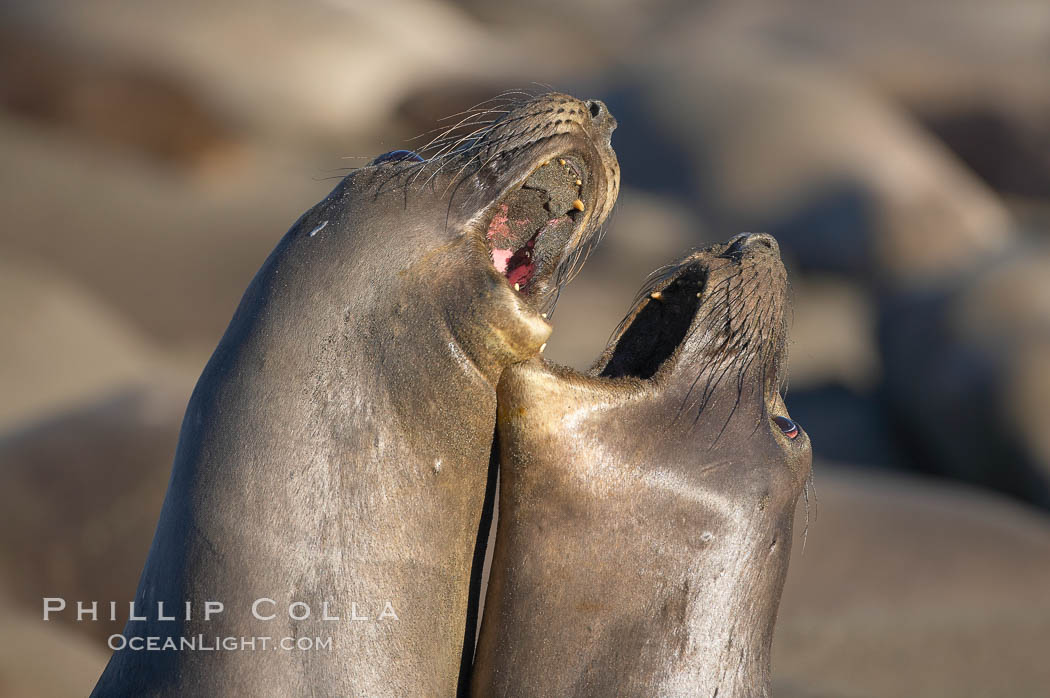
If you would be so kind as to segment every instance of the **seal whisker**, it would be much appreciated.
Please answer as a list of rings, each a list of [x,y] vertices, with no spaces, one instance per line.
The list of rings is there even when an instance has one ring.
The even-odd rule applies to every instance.
[[[474,125],[480,123],[493,123],[503,117],[498,117],[491,119],[483,119],[487,116],[497,114],[507,114],[510,110],[498,110],[486,109],[468,113],[462,112],[467,115],[457,124],[449,125],[442,125],[428,130],[406,139],[408,142],[415,141],[434,133],[451,134],[455,129],[465,125]],[[419,149],[424,150],[434,145],[436,141],[443,140],[446,136],[440,136],[433,139]],[[476,121],[476,119],[482,119],[485,121]]]
[[[450,180],[450,185],[446,189],[446,194],[453,183],[459,182],[466,168],[480,157],[483,148],[488,148],[513,139],[521,135],[517,133],[511,133],[496,139],[490,139],[484,140],[484,146],[480,141],[494,128],[490,125],[483,133],[479,135],[476,144],[462,151],[457,150],[457,145],[450,146],[447,152],[431,158],[427,162],[432,162],[440,158],[448,158],[459,156],[468,158],[462,165],[457,175]],[[441,173],[447,165],[453,162],[449,158],[422,184],[425,186]],[[489,163],[487,162],[478,167],[476,172],[482,169]],[[492,157],[502,154],[497,150]],[[504,122],[496,122],[495,123],[503,126]]]
[[[429,149],[440,146],[437,152],[428,157],[428,161],[450,152],[455,153],[462,144],[474,139],[475,143],[479,145],[482,139],[497,126],[503,127],[535,117],[535,113],[526,111],[519,114],[512,110],[488,124],[478,132],[466,135],[452,135],[457,128],[475,125],[481,122],[466,122],[478,115],[469,116],[459,123],[445,129],[443,133],[421,148],[420,152],[426,153]],[[521,134],[515,133],[509,133],[504,138],[512,138]],[[489,146],[499,141],[487,140],[484,145]],[[493,112],[487,112],[480,115],[483,116]],[[507,116],[513,112],[514,116]]]
[[[810,468],[810,472],[803,489],[805,508],[805,522],[802,536],[803,542],[801,554],[805,553],[808,536],[808,531],[810,523],[810,490],[813,485],[813,472]],[[816,499],[814,486],[814,517],[815,519]]]
[[[425,154],[432,149],[435,150],[428,159],[432,159],[441,155],[445,152],[456,150],[458,145],[468,141],[477,133],[490,131],[494,124],[500,123],[506,117],[501,117],[493,119],[485,119],[484,117],[491,115],[491,111],[468,117],[456,124],[443,130],[441,134],[434,138],[419,150]],[[474,126],[480,127],[469,134],[456,133],[456,129],[465,129]]]
[[[478,103],[462,111],[439,118],[438,122],[451,120],[466,115],[466,120],[477,115],[494,114],[498,113],[506,115],[514,111],[516,106],[532,98],[519,90],[509,90],[493,97]],[[443,130],[448,133],[455,129],[459,124],[450,127],[440,126],[413,137],[408,140],[416,140],[428,134],[436,131]],[[523,95],[527,100],[521,100],[509,98],[514,94]],[[508,107],[505,109],[496,109],[495,106]],[[433,144],[424,145],[424,149]],[[490,104],[494,106],[485,106]]]
[[[462,138],[458,134],[452,135],[455,129],[474,126],[484,127],[498,122],[499,118],[486,119],[484,117],[499,113],[500,114],[508,112],[497,112],[485,111],[472,116],[450,127],[443,127],[430,130],[407,140],[415,140],[431,133],[440,132],[440,135],[434,138],[418,149],[423,153],[433,148],[437,148],[447,143]],[[474,120],[474,116],[479,117]]]
[[[436,119],[437,122],[448,121],[468,113],[474,113],[491,110],[491,105],[511,107],[505,111],[511,111],[513,107],[526,101],[532,97],[523,92],[514,90],[507,90],[492,97],[481,101],[461,111],[450,114]],[[526,99],[519,99],[511,96],[513,95],[520,95]]]

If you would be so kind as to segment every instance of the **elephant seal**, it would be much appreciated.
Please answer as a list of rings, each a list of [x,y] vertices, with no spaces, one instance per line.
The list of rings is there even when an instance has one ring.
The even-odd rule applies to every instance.
[[[481,567],[474,562],[489,478],[498,379],[506,365],[536,355],[552,330],[543,315],[594,242],[618,191],[618,166],[609,140],[616,122],[602,103],[554,93],[530,99],[509,109],[475,109],[466,119],[480,126],[466,137],[437,139],[428,158],[398,150],[351,174],[293,225],[256,275],[194,390],[185,414],[167,495],[123,638],[94,691],[100,695],[453,695],[464,682],[463,646],[474,646],[468,598]],[[131,640],[150,642],[161,651],[137,650]]]
[[[806,433],[789,418],[780,394],[787,337],[787,281],[776,241],[767,234],[745,234],[703,251],[694,252],[654,276],[594,367],[587,376],[534,359],[505,371],[498,387],[498,439],[501,457],[500,515],[472,687],[476,696],[768,695],[770,685],[770,642],[791,548],[794,509],[811,473],[811,447]]]

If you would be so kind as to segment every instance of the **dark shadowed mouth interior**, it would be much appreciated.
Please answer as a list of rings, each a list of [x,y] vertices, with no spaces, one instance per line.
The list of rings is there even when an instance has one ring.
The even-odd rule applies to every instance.
[[[695,316],[699,309],[707,278],[706,268],[697,264],[682,268],[669,279],[659,279],[647,289],[636,304],[634,313],[628,316],[615,335],[615,345],[604,366],[600,368],[599,376],[611,378],[629,376],[644,379],[651,378],[687,337]]]
[[[553,274],[572,239],[574,231],[591,202],[586,200],[585,187],[587,172],[582,162],[574,156],[565,155],[542,162],[521,184],[494,205],[492,216],[486,228],[486,240],[493,264],[513,288],[523,294],[531,294],[542,287],[542,282]]]

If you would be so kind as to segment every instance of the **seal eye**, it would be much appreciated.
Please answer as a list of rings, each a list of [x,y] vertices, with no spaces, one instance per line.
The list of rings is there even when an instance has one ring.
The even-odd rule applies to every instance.
[[[392,162],[399,162],[406,161],[421,162],[425,159],[413,151],[407,150],[394,150],[379,156],[372,161],[371,165],[377,165]]]
[[[786,436],[791,439],[795,439],[799,434],[799,429],[796,423],[790,419],[782,416],[774,416],[773,420]]]

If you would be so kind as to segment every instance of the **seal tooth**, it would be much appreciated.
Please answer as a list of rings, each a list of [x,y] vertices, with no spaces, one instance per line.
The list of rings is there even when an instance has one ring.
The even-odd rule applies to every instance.
[[[515,283],[514,286],[514,290],[516,291],[520,291],[520,285],[519,283]]]
[[[584,203],[579,199],[575,199],[572,205],[577,211],[584,211]]]
[[[544,319],[547,319],[547,313],[541,313],[541,317]]]
[[[662,300],[662,293],[659,291],[655,291],[650,294],[650,298],[654,300]]]
[[[544,343],[540,346],[539,351],[540,352],[542,353],[545,349],[547,345],[546,341],[545,343]]]

